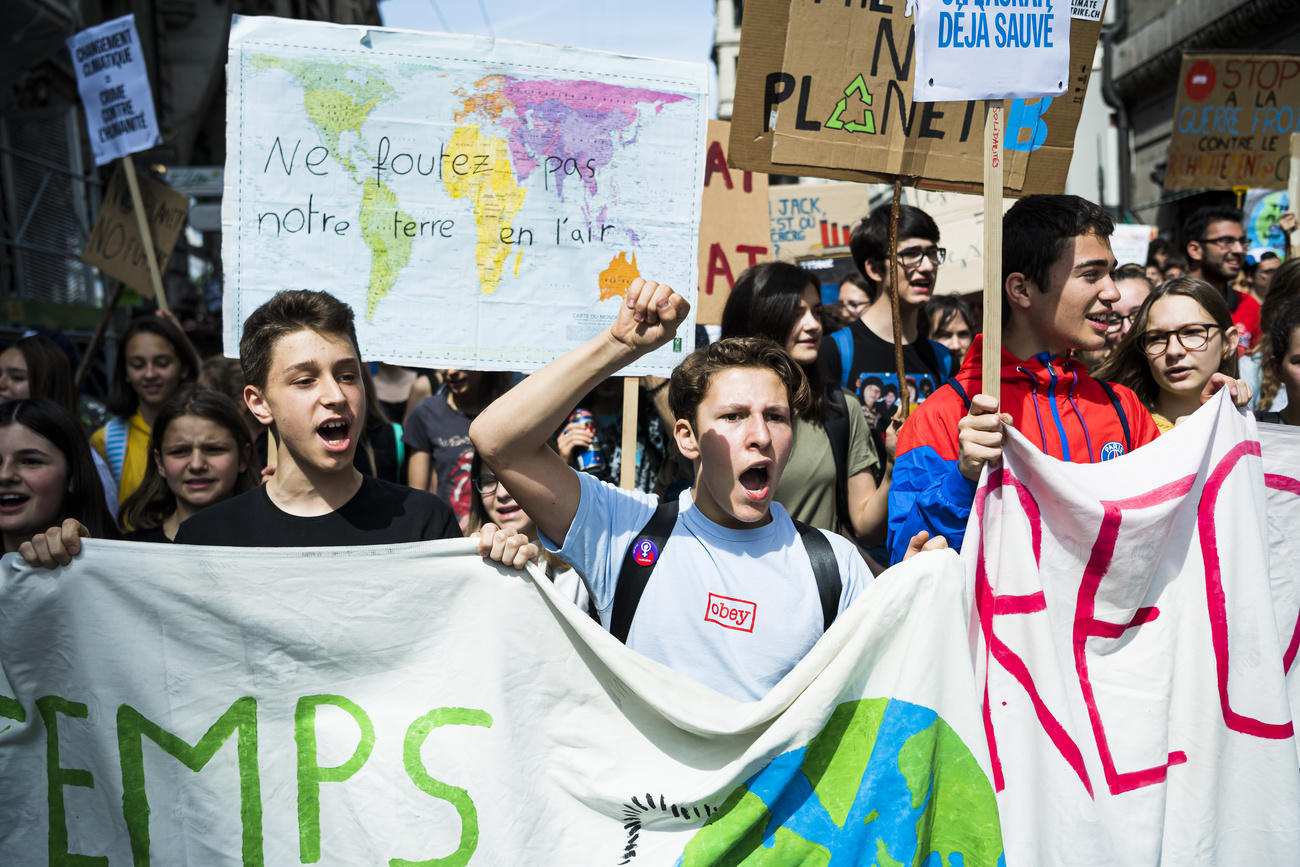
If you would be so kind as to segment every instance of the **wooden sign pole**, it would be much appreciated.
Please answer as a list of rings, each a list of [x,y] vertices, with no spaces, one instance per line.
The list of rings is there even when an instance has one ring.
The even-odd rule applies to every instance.
[[[1290,170],[1288,182],[1288,210],[1293,213],[1300,214],[1300,133],[1292,133],[1290,137]],[[1288,258],[1300,255],[1300,229],[1291,235],[1289,242]]]
[[[992,396],[1000,401],[1000,380],[1002,333],[1002,209],[1003,187],[1003,100],[985,100],[984,153],[984,279],[982,379],[981,392]]]
[[[125,178],[128,185],[133,204],[133,208],[144,254],[147,261],[155,301],[162,312],[170,313],[161,278],[151,234],[140,191],[132,156],[128,154],[122,157]]]
[[[899,268],[898,257],[898,228],[901,193],[901,178],[895,178],[893,185],[893,194],[890,213],[888,263],[889,275],[886,282],[890,296],[894,357],[897,377],[900,406],[899,417],[905,420],[910,413],[910,395],[907,387],[899,297],[898,274]]]
[[[631,490],[635,485],[637,438],[640,381],[638,377],[625,377],[624,382],[622,424],[621,457],[619,487]]]
[[[74,385],[79,391],[92,365],[97,354],[112,316],[122,296],[125,284],[119,280],[113,280],[113,286],[106,299],[100,319],[93,333],[89,344],[82,357],[75,374]]]

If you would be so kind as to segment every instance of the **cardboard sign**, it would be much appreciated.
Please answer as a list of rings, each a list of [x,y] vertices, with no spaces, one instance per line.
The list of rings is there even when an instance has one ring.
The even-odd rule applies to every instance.
[[[147,297],[154,297],[148,264],[135,217],[123,167],[119,163],[108,184],[100,211],[82,256],[83,260],[131,287]],[[165,267],[184,225],[189,205],[187,196],[146,175],[138,175],[138,182],[160,271]]]
[[[66,40],[76,74],[87,122],[89,138],[97,165],[102,165],[116,158],[153,147],[160,139],[146,66],[132,13],[79,32]]]
[[[768,181],[766,174],[729,170],[726,159],[726,146],[730,125],[727,121],[709,120],[702,203],[698,261],[699,273],[697,321],[701,324],[718,324],[728,296],[737,276],[748,266],[772,259],[767,211]]]
[[[1274,54],[1222,54],[1192,53],[1183,55],[1164,185],[1168,189],[1231,189],[1238,186],[1285,189],[1289,176],[1290,134],[1300,131],[1300,55]]]
[[[806,256],[847,250],[852,228],[868,214],[870,189],[865,185],[848,181],[816,184],[776,185],[769,187],[770,234],[774,256],[787,261]]]
[[[1069,58],[1070,7],[1060,2],[995,6],[991,3],[954,3],[950,0],[915,2],[916,59],[915,100],[922,101],[1056,97],[1066,92]]]
[[[752,0],[747,4],[741,43],[729,155],[734,166],[767,172],[884,183],[899,175],[923,188],[968,192],[982,191],[983,114],[976,102],[914,103],[915,42],[912,23],[901,2],[863,4],[819,3],[814,0]],[[1070,28],[1071,54],[1065,96],[1012,101],[1006,114],[1004,194],[1062,193],[1101,22],[1075,19]]]
[[[868,186],[849,182],[832,182],[819,184],[781,185],[769,187],[772,247],[775,256],[783,260],[847,254],[849,238],[853,227],[868,214]],[[947,248],[947,260],[939,267],[935,294],[965,294],[983,289],[983,242],[984,204],[981,196],[905,188],[902,202],[925,210],[939,225],[941,246]],[[1013,204],[1007,200],[1004,210]]]

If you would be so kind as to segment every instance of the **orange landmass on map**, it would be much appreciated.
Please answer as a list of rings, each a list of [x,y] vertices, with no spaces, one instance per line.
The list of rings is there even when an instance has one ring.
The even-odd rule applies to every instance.
[[[500,75],[489,75],[474,83],[481,92],[467,96],[463,90],[458,90],[457,94],[463,97],[462,108],[454,114],[456,122],[462,122],[472,114],[478,113],[490,120],[496,121],[511,105],[498,87],[506,80]]]
[[[605,300],[620,295],[624,295],[631,282],[640,275],[636,263],[636,258],[633,252],[630,263],[627,258],[627,253],[621,252],[612,259],[607,269],[600,273],[599,278],[600,300]]]

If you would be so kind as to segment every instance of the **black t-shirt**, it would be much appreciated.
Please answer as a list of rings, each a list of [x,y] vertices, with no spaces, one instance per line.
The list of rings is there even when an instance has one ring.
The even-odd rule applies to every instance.
[[[172,540],[167,537],[162,526],[161,525],[151,528],[132,531],[123,535],[123,541],[158,543],[172,543]]]
[[[433,494],[364,476],[358,492],[338,510],[321,516],[301,517],[288,514],[274,504],[263,486],[205,509],[182,524],[175,539],[176,543],[244,547],[324,547],[391,544],[462,537],[456,518],[449,507]]]
[[[829,335],[823,339],[819,353],[819,359],[828,381],[841,384],[859,398],[875,432],[883,431],[897,408],[899,388],[894,356],[894,344],[878,336],[859,320],[848,326],[853,342],[853,356],[849,363],[847,382],[843,377],[843,359],[835,338]],[[919,352],[916,344],[906,344],[903,348],[904,365],[910,385],[915,389],[915,395],[911,398],[913,407],[923,401],[948,379],[948,371],[939,369],[942,365],[930,341],[925,341]]]

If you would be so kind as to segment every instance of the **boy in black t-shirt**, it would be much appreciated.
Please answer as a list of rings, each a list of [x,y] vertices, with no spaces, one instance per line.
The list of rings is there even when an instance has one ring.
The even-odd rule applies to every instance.
[[[337,546],[386,544],[461,537],[452,509],[435,495],[361,475],[352,464],[358,438],[365,424],[365,394],[351,308],[327,293],[296,290],[278,293],[247,319],[239,350],[247,384],[243,395],[251,413],[277,437],[280,455],[275,473],[265,485],[202,511],[182,524],[175,540],[179,543],[234,546]],[[27,561],[43,565],[66,564],[80,548],[76,537],[86,534],[80,525],[66,523],[24,544],[22,552]],[[537,550],[524,536],[508,534],[488,525],[480,535],[480,554],[520,568]]]
[[[364,427],[366,400],[351,308],[326,293],[297,290],[278,293],[247,318],[239,353],[247,382],[244,397],[252,415],[275,434],[280,449],[276,472],[264,486],[200,512],[181,526],[176,538],[177,543],[250,546],[332,546],[394,543],[460,537],[458,524],[450,508],[436,496],[363,475],[352,465],[358,439]]]
[[[929,382],[929,392],[943,383],[949,375],[948,349],[926,338],[922,327],[924,306],[933,295],[938,269],[947,252],[939,246],[939,229],[930,216],[918,208],[901,205],[899,216],[897,262],[888,263],[889,206],[879,207],[854,227],[849,244],[855,264],[867,279],[871,302],[854,323],[823,338],[819,358],[828,379],[857,394],[869,416],[874,409],[873,427],[879,434],[888,425],[893,412],[892,400],[887,406],[883,398],[892,388],[895,401],[900,393],[894,354],[891,304],[887,287],[890,267],[894,268],[898,286],[904,362],[907,376],[918,384]]]

